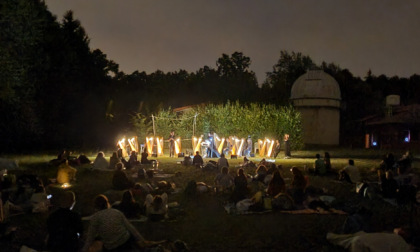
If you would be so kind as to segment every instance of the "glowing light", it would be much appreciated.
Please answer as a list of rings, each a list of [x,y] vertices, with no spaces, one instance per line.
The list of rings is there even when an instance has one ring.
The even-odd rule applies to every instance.
[[[372,144],[373,146],[377,146],[377,142],[375,140]]]
[[[157,137],[156,139],[157,147],[157,151],[158,153],[156,154],[160,155],[163,155],[163,137],[161,138]]]
[[[153,137],[147,138],[146,136],[146,139],[147,151],[150,156],[153,152]]]
[[[194,142],[193,144],[194,152],[194,153],[200,150],[201,142],[202,142],[202,138],[201,136],[198,140],[198,142],[195,140],[197,139],[196,137]]]
[[[218,150],[219,153],[222,153],[224,142],[225,142],[225,138],[222,138],[222,139],[219,145]]]
[[[130,139],[128,139],[128,141],[130,146],[132,150],[136,151],[137,153],[137,148],[135,146],[135,138],[134,137]]]
[[[265,151],[266,147],[266,145],[267,141],[265,141],[259,140],[260,146],[259,144],[260,149],[259,150],[259,154],[261,157],[264,156]]]
[[[125,138],[124,138],[120,140],[119,139],[118,144],[119,148],[122,150],[122,155],[123,157],[128,156],[127,149],[126,151],[125,144]]]
[[[238,155],[241,156],[242,156],[242,150],[244,143],[244,139],[241,139],[241,141],[240,145],[238,149]]]
[[[409,137],[405,137],[404,141],[407,142],[409,142]]]
[[[176,138],[175,145],[175,154],[176,154],[180,153],[181,145],[181,141],[179,137],[177,140]]]
[[[271,143],[269,149],[268,147],[267,156],[268,157],[272,156],[271,155],[274,144],[274,140],[271,140]],[[270,143],[270,140],[268,140],[268,143]]]
[[[68,188],[72,186],[68,183],[64,183],[60,186],[63,188]]]

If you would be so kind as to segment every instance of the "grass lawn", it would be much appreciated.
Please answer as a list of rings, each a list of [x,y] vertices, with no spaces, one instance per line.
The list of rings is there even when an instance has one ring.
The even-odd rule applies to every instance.
[[[162,222],[132,222],[146,239],[155,240],[169,239],[173,240],[180,239],[186,242],[193,251],[341,251],[341,249],[330,245],[325,238],[327,232],[336,232],[342,227],[347,215],[330,214],[326,215],[314,214],[289,214],[277,212],[243,215],[228,214],[223,207],[227,197],[210,193],[200,195],[193,199],[184,197],[183,192],[169,195],[169,202],[179,202],[179,207],[170,209],[169,220]],[[327,189],[329,194],[336,198],[332,206],[345,211],[350,214],[362,205],[369,208],[374,214],[371,220],[372,231],[391,231],[395,227],[408,224],[409,220],[408,208],[402,207],[395,207],[379,199],[370,200],[357,195],[353,185],[338,183],[331,177],[310,177],[310,184],[316,187]],[[283,165],[283,176],[288,184],[291,178],[290,167],[295,166],[300,168],[313,166],[315,154],[330,151],[332,167],[337,170],[345,166],[350,158],[355,160],[355,165],[359,167],[363,178],[376,182],[376,174],[373,170],[378,166],[385,152],[378,150],[358,150],[342,149],[300,151],[292,152],[293,158],[284,160],[281,153],[274,163]],[[46,214],[17,215],[8,219],[7,223],[18,228],[12,237],[0,239],[0,251],[17,251],[22,244],[35,249],[41,249],[46,236]],[[112,172],[92,170],[85,166],[77,168],[77,181],[70,187],[76,194],[76,204],[74,210],[85,216],[91,215],[93,211],[92,202],[94,197],[111,189]],[[186,167],[176,163],[182,158],[158,157],[159,168],[163,173],[174,174],[179,172],[181,176],[174,176],[164,180],[174,183],[182,191],[188,182],[192,180],[204,182],[208,185],[213,185],[215,173],[206,172],[190,167]],[[51,155],[22,155],[7,157],[18,160],[20,169],[9,173],[19,175],[25,173],[35,174],[47,181],[50,178],[55,178],[57,170],[46,163],[56,157]],[[235,172],[242,159],[229,159],[230,170]],[[419,156],[414,164],[416,174],[420,171]],[[392,151],[396,157],[400,157],[403,151]],[[52,186],[49,190],[54,194],[58,189]],[[257,157],[250,159],[257,163],[262,159]],[[246,173],[254,174],[255,171],[248,169]],[[94,161],[95,155],[91,154],[89,158]],[[87,230],[88,224],[86,220],[85,225]],[[111,153],[106,153],[108,159]]]

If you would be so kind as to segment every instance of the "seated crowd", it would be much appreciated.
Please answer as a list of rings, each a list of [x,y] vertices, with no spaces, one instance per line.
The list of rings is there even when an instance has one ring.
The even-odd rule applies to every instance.
[[[94,200],[95,213],[91,216],[88,231],[84,236],[81,215],[72,210],[77,198],[74,192],[66,190],[59,194],[51,206],[48,199],[48,187],[44,187],[43,181],[32,175],[22,175],[16,181],[16,190],[8,190],[13,186],[7,184],[6,177],[2,177],[1,190],[1,201],[7,203],[7,207],[0,201],[3,210],[7,208],[7,214],[14,212],[28,213],[32,212],[51,211],[47,221],[49,235],[46,241],[47,248],[51,251],[89,251],[99,237],[103,251],[121,251],[144,248],[162,243],[145,240],[129,221],[146,217],[151,221],[160,221],[168,218],[168,194],[172,188],[170,183],[162,180],[152,185],[148,183],[142,184],[132,177],[133,171],[138,173],[137,180],[141,180],[148,177],[142,165],[151,164],[155,160],[148,160],[148,153],[146,149],[141,155],[141,161],[137,161],[137,154],[134,150],[127,161],[115,151],[108,161],[103,152],[99,152],[92,164],[93,169],[114,171],[111,182],[113,189],[122,192],[122,197],[111,205],[106,193],[96,196]],[[334,175],[336,180],[355,185],[366,184],[353,160],[349,159],[347,165],[339,170],[332,167],[330,154],[326,151],[322,160],[320,154],[316,154],[313,169],[300,168],[295,166],[286,171],[281,165],[262,159],[259,163],[255,163],[244,157],[243,163],[238,167],[231,167],[223,153],[217,162],[209,163],[212,169],[208,169],[198,151],[190,164],[205,171],[216,171],[213,190],[203,183],[192,181],[185,187],[185,194],[189,196],[205,192],[213,192],[217,195],[226,196],[227,201],[242,212],[251,211],[309,209],[324,211],[330,210],[325,188],[318,188],[310,184],[310,175],[319,176],[327,176]],[[396,160],[391,153],[384,157],[377,170],[378,178],[377,184],[378,193],[386,199],[406,200],[414,195],[419,184],[417,177],[412,172],[412,155],[407,151],[400,160]],[[65,151],[49,163],[57,166],[57,184],[75,182],[77,169],[71,166],[91,163],[84,154],[76,158],[71,158],[69,152]],[[291,177],[290,181],[284,178],[286,172]],[[83,242],[82,237],[86,237]]]

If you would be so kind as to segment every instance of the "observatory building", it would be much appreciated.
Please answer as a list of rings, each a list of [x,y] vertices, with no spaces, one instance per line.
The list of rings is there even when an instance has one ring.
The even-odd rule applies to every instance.
[[[311,70],[298,78],[294,83],[291,90],[291,96],[290,98],[295,108],[301,113],[303,133],[303,141],[305,145],[339,145],[340,109],[341,94],[339,86],[336,80],[331,76],[321,70]]]

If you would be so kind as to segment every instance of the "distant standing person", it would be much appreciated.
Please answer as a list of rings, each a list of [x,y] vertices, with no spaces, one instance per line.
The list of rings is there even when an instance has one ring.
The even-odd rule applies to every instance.
[[[289,138],[289,134],[285,134],[284,137],[284,144],[285,158],[287,159],[291,157],[290,145]]]
[[[247,139],[247,147],[245,152],[245,156],[248,156],[249,157],[252,151],[252,148],[253,144],[251,136],[249,135]]]
[[[168,142],[169,140],[169,157],[175,157],[175,134],[173,130],[172,130],[169,137]]]

